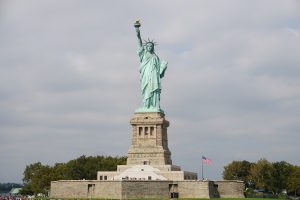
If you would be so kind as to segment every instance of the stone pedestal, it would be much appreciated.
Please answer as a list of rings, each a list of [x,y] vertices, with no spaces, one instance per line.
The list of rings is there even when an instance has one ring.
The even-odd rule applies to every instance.
[[[169,126],[169,122],[164,118],[164,114],[159,112],[138,112],[131,118],[130,123],[132,126],[131,141],[131,145],[128,152],[127,165],[172,165],[171,157],[171,153],[168,147],[167,127]]]
[[[169,121],[165,120],[165,115],[161,112],[136,112],[129,122],[132,126],[131,137],[131,145],[128,152],[127,165],[117,165],[117,172],[107,172],[99,171],[97,174],[97,180],[150,180],[170,180],[174,181],[193,180],[197,180],[197,173],[182,171],[179,166],[172,165],[171,157],[171,153],[168,147],[167,129],[169,126]]]

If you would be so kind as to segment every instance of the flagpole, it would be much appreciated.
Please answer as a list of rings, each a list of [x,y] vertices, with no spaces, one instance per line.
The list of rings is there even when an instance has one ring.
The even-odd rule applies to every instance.
[[[203,174],[203,159],[202,159],[201,158],[202,164],[202,181],[204,179]],[[203,155],[202,157],[203,158]]]

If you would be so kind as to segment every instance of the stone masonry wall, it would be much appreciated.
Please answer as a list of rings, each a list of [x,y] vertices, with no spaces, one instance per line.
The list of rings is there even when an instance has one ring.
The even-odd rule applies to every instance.
[[[173,181],[97,181],[75,180],[65,180],[61,181],[51,181],[51,189],[50,198],[92,198],[115,199],[126,199],[149,198],[169,198],[169,185]]]
[[[200,181],[198,180],[172,181],[106,181],[82,180],[64,180],[60,181],[51,181],[51,189],[50,198],[92,198],[115,199],[127,199],[150,198],[169,198],[170,192],[179,192],[179,198],[212,198],[216,197],[227,198],[244,198],[244,183],[240,181]]]
[[[177,182],[178,186],[179,198],[210,198],[210,182],[206,181],[179,181]],[[175,181],[174,184],[176,183]]]
[[[244,198],[244,189],[245,187],[244,182],[240,181],[227,181],[223,180],[225,181],[214,181],[214,183],[218,186],[217,190],[219,194],[220,198]]]
[[[51,188],[50,197],[53,198],[103,198],[116,199],[120,199],[122,193],[121,192],[121,182],[119,181],[97,181],[75,180],[69,180],[63,181],[65,180],[61,181],[52,181],[51,184]]]
[[[87,196],[87,182],[75,181],[52,181],[51,184],[51,191],[50,193],[52,198],[86,198]]]
[[[135,113],[133,117],[131,118],[130,123],[132,125],[131,144],[128,152],[127,165],[138,165],[147,163],[153,165],[168,165],[172,164],[171,157],[171,153],[168,147],[167,127],[169,126],[169,122],[165,118],[163,113],[157,112],[145,112],[143,113]]]
[[[169,198],[169,184],[173,182],[171,181],[123,181],[122,184],[122,195],[124,199],[129,199],[150,198],[157,198],[161,199],[165,198],[165,199]]]
[[[92,198],[96,198],[113,199],[121,199],[122,195],[122,182],[120,181],[98,181],[95,188],[95,192]]]

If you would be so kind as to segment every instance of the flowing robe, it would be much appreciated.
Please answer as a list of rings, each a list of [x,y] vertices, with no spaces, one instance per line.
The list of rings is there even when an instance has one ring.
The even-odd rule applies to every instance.
[[[167,67],[167,65],[165,62],[161,63],[158,56],[154,53],[146,53],[146,51],[143,47],[139,47],[138,53],[140,60],[141,64],[140,65],[140,71],[141,91],[143,99],[143,107],[147,109],[156,108],[156,109],[160,109],[160,95],[161,89],[160,78],[162,78]]]

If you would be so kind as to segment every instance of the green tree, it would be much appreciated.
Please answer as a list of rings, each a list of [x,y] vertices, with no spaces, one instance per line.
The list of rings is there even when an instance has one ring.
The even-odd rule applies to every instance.
[[[288,178],[292,172],[293,170],[293,166],[290,164],[284,161],[280,161],[282,162],[276,162],[272,163],[271,175],[270,177],[269,188],[274,194],[278,194],[282,192],[284,190],[282,189],[287,189],[287,182]]]
[[[66,163],[57,163],[52,167],[52,171],[51,178],[53,180],[69,180],[73,178],[71,177],[69,172],[69,168]]]
[[[36,162],[38,163],[31,164],[25,167],[23,182],[24,182],[25,186],[22,192],[23,194],[26,190],[26,193],[32,193],[36,194],[38,193],[42,193],[46,194],[49,190],[50,189],[51,173],[52,170],[50,166],[46,165],[42,165],[40,162]]]
[[[295,196],[300,194],[300,166],[293,166],[293,168],[292,172],[289,176],[287,180],[287,188],[288,192],[294,193]]]
[[[224,179],[227,180],[241,180],[245,182],[248,187],[250,183],[250,181],[249,177],[251,166],[254,164],[244,160],[242,161],[233,161],[229,164],[224,167],[223,176]]]
[[[256,188],[268,190],[270,189],[271,173],[272,168],[272,164],[268,161],[265,159],[261,159],[251,166],[250,173],[250,179],[254,181]]]
[[[96,180],[97,171],[109,171],[116,170],[117,165],[122,165],[126,163],[126,157],[97,156],[87,156],[89,157],[83,155],[76,159],[70,161],[66,163],[57,163],[52,167],[47,165],[43,165],[39,162],[35,163],[29,165],[25,167],[23,181],[25,185],[21,192],[23,194],[33,194],[42,193],[46,194],[49,190],[51,181],[60,180],[81,180],[79,179]]]
[[[296,194],[300,193],[300,167],[291,165],[285,161],[271,163],[265,159],[260,159],[255,163],[251,163],[247,161],[234,161],[225,166],[224,165],[223,178],[226,180],[243,180],[248,187],[259,189],[264,189],[265,191],[269,191],[276,195],[281,193],[285,188],[289,192]]]
[[[69,161],[66,165],[68,170],[67,169],[67,174],[66,174],[68,178],[77,180],[84,179],[96,179],[97,173],[97,171],[113,171],[117,169],[117,165],[127,164],[126,163],[126,157],[121,157],[101,156],[97,156],[95,157],[91,156],[87,157],[83,155],[83,156],[80,157],[74,160]]]

